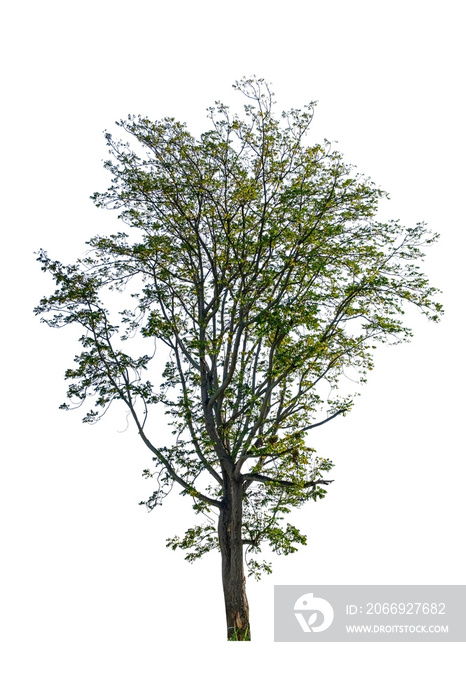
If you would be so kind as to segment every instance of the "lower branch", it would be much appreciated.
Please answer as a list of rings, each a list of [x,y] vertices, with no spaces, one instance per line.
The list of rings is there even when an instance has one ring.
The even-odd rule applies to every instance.
[[[286,480],[277,479],[259,474],[249,473],[243,475],[243,481],[256,481],[264,483],[272,483],[276,485],[285,487],[290,486],[294,486],[302,488],[308,488],[319,485],[328,485],[335,480],[320,479],[308,481],[303,484],[298,484],[292,481]]]

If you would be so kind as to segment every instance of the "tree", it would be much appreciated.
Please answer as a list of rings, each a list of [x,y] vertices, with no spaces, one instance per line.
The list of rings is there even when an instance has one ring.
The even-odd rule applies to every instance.
[[[433,289],[417,264],[436,237],[421,223],[407,229],[397,221],[376,221],[378,203],[387,194],[353,170],[328,142],[311,146],[305,143],[316,103],[275,116],[273,94],[262,79],[241,80],[233,86],[248,99],[241,118],[219,101],[208,111],[211,129],[195,139],[181,122],[168,118],[153,122],[140,116],[117,122],[135,145],[106,136],[111,158],[104,165],[113,178],[107,192],[92,195],[96,206],[117,209],[127,231],[91,238],[87,255],[70,266],[53,260],[41,249],[38,260],[55,281],[57,289],[34,310],[53,328],[76,324],[82,328],[81,351],[67,372],[69,407],[92,398],[95,403],[83,420],[97,422],[115,400],[123,402],[155,464],[143,474],[158,484],[145,504],[150,510],[161,504],[175,482],[191,499],[200,523],[167,542],[174,549],[181,548],[190,562],[213,549],[220,550],[228,639],[250,639],[249,613],[245,587],[244,559],[250,575],[270,572],[270,564],[257,557],[266,543],[278,554],[289,554],[307,539],[287,518],[291,508],[324,497],[332,464],[305,442],[311,430],[349,412],[355,395],[345,390],[345,371],[364,382],[372,364],[376,344],[408,341],[412,333],[403,320],[405,306],[413,305],[435,322],[443,312]],[[157,405],[164,407],[172,433],[165,445],[154,444],[152,410]],[[164,356],[163,371],[160,362],[150,363],[157,354]]]

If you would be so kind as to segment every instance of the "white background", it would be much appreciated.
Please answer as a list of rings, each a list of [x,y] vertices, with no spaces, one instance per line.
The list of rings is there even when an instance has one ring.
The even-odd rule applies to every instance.
[[[101,2],[90,3],[18,2],[3,14],[2,26],[2,363],[2,465],[0,505],[2,536],[1,686],[5,700],[95,700],[157,697],[171,688],[175,697],[362,698],[464,698],[463,644],[274,644],[273,639],[273,584],[464,584],[464,297],[465,222],[464,49],[460,2],[370,1],[273,2]],[[230,103],[232,81],[255,73],[272,82],[281,108],[298,107],[311,100],[319,100],[311,136],[336,140],[345,157],[392,195],[382,214],[411,225],[422,219],[442,234],[441,243],[430,251],[425,265],[434,284],[442,288],[446,315],[439,326],[413,316],[415,340],[409,345],[379,351],[371,378],[351,415],[320,429],[313,444],[336,462],[328,498],[297,513],[294,519],[308,536],[310,545],[291,557],[274,559],[274,574],[259,583],[248,582],[253,643],[238,646],[226,642],[218,555],[212,554],[193,566],[164,547],[166,537],[182,533],[194,518],[188,502],[175,495],[150,515],[137,503],[151,491],[140,475],[151,459],[118,409],[94,428],[81,424],[79,415],[56,410],[64,398],[63,375],[78,348],[73,331],[51,331],[33,316],[32,307],[51,289],[32,253],[43,246],[53,257],[72,262],[92,235],[116,230],[112,214],[95,210],[88,195],[106,187],[104,131],[130,112],[156,119],[168,115],[187,122],[196,134],[206,126],[203,110],[217,99]]]

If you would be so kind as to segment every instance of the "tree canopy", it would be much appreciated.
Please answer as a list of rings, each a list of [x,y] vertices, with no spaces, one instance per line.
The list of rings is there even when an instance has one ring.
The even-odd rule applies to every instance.
[[[307,141],[316,103],[275,115],[273,93],[262,79],[244,79],[233,85],[247,100],[241,117],[219,101],[208,111],[210,129],[197,138],[172,117],[154,121],[135,115],[116,123],[127,141],[106,134],[110,157],[104,164],[112,178],[108,191],[92,195],[96,206],[117,209],[126,231],[91,238],[86,256],[67,266],[40,251],[39,260],[58,285],[54,293],[41,301],[36,310],[51,327],[75,324],[82,328],[81,351],[67,372],[69,405],[94,401],[84,421],[96,422],[114,401],[124,402],[155,464],[144,473],[158,482],[146,504],[151,509],[160,504],[176,482],[192,499],[200,520],[183,535],[170,540],[171,547],[184,549],[191,560],[216,547],[224,553],[215,515],[222,512],[230,483],[240,489],[240,545],[247,548],[249,572],[258,576],[271,565],[257,556],[265,542],[276,552],[288,554],[306,539],[287,519],[291,508],[325,496],[331,462],[317,455],[308,441],[312,429],[350,411],[355,395],[346,391],[345,371],[363,383],[373,364],[373,351],[380,343],[393,344],[409,340],[412,332],[403,319],[406,307],[413,306],[434,322],[443,312],[436,293],[418,264],[437,237],[422,222],[407,228],[398,221],[377,221],[377,208],[386,193],[350,167],[328,141],[312,146]],[[171,433],[162,445],[151,410],[163,407]]]

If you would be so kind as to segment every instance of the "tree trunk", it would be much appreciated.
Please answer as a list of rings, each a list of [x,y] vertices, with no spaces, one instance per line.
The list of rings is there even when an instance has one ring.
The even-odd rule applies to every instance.
[[[222,563],[222,577],[227,625],[227,639],[233,641],[250,641],[249,608],[246,593],[243,560],[242,527],[242,484],[224,474],[224,496],[220,512],[218,529]]]

